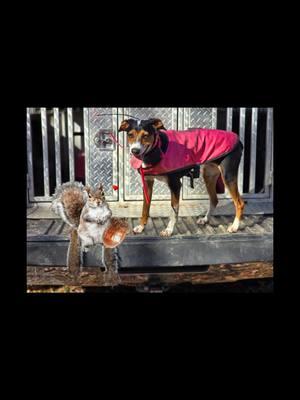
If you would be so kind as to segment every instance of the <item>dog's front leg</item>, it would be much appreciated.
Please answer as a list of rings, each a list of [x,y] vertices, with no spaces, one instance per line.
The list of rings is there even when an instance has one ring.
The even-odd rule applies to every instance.
[[[171,213],[168,224],[166,229],[161,232],[160,231],[160,236],[164,237],[168,237],[172,235],[174,228],[175,225],[178,219],[179,209],[180,194],[181,186],[181,182],[179,178],[170,176],[168,184],[170,188],[171,192],[171,207],[172,205]]]
[[[150,200],[148,205],[144,194],[142,216],[140,220],[140,225],[136,226],[133,230],[134,233],[140,233],[144,231],[145,226],[147,223],[149,216],[150,209],[152,196],[154,180],[154,178],[150,177],[146,177],[145,181],[147,190],[148,190],[149,200]]]

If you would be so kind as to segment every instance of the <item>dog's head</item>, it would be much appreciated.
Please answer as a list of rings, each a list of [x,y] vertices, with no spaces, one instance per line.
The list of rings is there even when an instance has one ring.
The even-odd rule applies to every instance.
[[[159,119],[153,118],[151,119],[138,121],[133,119],[123,120],[120,126],[119,131],[127,131],[127,138],[130,149],[130,153],[135,156],[140,157],[147,152],[147,151],[153,144],[156,135],[160,129],[165,129],[161,120]]]

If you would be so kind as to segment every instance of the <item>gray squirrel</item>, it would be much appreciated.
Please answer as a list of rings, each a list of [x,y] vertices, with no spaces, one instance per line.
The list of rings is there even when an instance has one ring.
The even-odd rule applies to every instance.
[[[82,262],[83,252],[88,251],[89,247],[98,244],[104,244],[104,233],[110,226],[112,218],[112,213],[105,199],[102,183],[96,189],[92,189],[78,182],[67,182],[56,188],[51,208],[66,223],[72,228],[70,236],[70,241],[67,256],[67,267],[71,270],[78,270]],[[106,249],[113,246],[109,246],[103,248],[102,255],[102,260],[106,273],[108,267],[112,269],[113,257],[108,256]]]

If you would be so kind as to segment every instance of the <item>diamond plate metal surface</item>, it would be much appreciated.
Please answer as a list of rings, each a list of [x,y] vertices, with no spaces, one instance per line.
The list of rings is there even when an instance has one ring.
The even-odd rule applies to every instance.
[[[195,128],[206,128],[211,129],[215,128],[216,123],[215,116],[213,112],[213,108],[183,108],[183,124],[182,129]],[[199,198],[200,195],[203,198],[208,198],[206,187],[201,172],[200,178],[194,180],[194,190],[190,186],[190,180],[187,178],[183,178],[183,199],[192,199]]]
[[[103,185],[107,200],[118,200],[118,193],[113,190],[112,185],[116,183],[117,175],[117,148],[113,151],[100,150],[96,145],[94,138],[100,129],[108,129],[117,135],[116,128],[117,115],[100,116],[99,114],[117,114],[117,110],[112,108],[89,108],[89,131],[89,138],[88,142],[89,146],[89,160],[88,164],[89,172],[89,181],[91,186],[97,186],[100,181]]]
[[[156,118],[161,118],[166,129],[177,129],[177,108],[173,108],[125,108],[124,113],[143,119]],[[124,149],[125,194],[125,200],[141,200],[143,197],[141,178],[137,171],[130,167],[129,158],[130,160],[129,149],[126,145]],[[156,180],[154,184],[153,196],[153,200],[165,200],[170,199],[170,192],[166,184],[163,183]],[[124,115],[124,119],[129,118]]]

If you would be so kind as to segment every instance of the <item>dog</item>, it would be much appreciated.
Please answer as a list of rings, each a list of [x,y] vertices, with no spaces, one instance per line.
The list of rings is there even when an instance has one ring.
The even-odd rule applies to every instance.
[[[197,169],[202,164],[203,177],[210,200],[209,209],[204,217],[199,217],[197,223],[201,225],[209,223],[210,218],[218,203],[216,188],[218,180],[221,177],[232,198],[235,208],[235,217],[233,222],[228,228],[228,232],[233,233],[238,231],[244,210],[244,202],[239,192],[237,182],[238,170],[243,150],[243,145],[235,133],[217,130],[199,128],[185,131],[170,131],[166,130],[161,120],[156,118],[145,120],[126,119],[122,121],[118,131],[126,131],[131,157],[131,164],[142,176],[144,187],[144,197],[142,213],[140,224],[132,230],[137,234],[143,232],[148,221],[154,182],[155,179],[165,182],[171,191],[171,203],[172,209],[167,228],[160,232],[161,237],[170,237],[178,220],[180,193],[182,185],[181,180],[182,176],[190,176],[191,181],[197,176]]]

